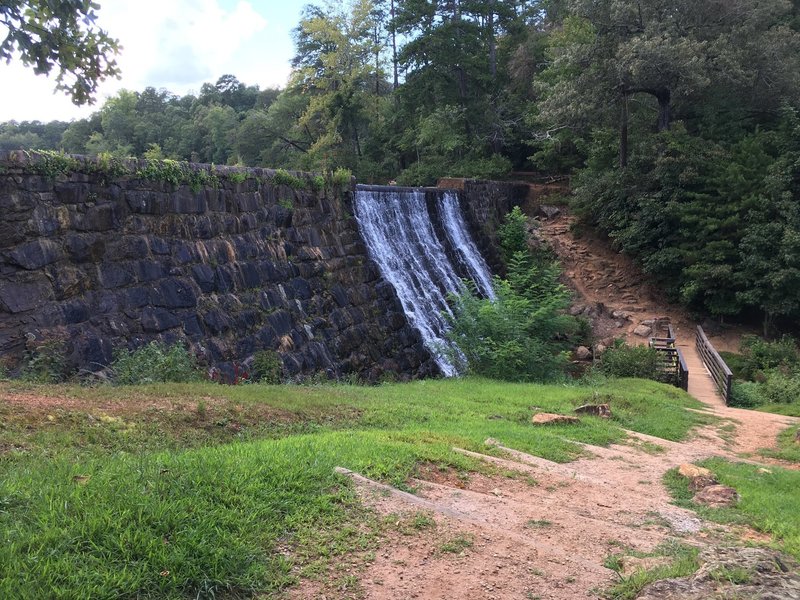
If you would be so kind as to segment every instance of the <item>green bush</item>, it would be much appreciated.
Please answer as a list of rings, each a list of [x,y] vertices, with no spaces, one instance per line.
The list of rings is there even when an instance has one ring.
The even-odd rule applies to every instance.
[[[784,371],[796,371],[800,365],[800,352],[794,339],[789,336],[783,336],[780,340],[768,341],[756,336],[743,336],[741,344],[741,362],[740,371],[743,378],[752,381],[764,376],[766,372],[775,369],[780,369]]]
[[[283,364],[279,354],[275,351],[269,350],[263,350],[255,353],[252,368],[253,376],[254,380],[262,383],[275,384],[281,383],[283,372]]]
[[[342,168],[338,168],[333,172],[332,177],[332,183],[337,186],[344,188],[349,188],[351,184],[352,178],[352,172],[348,169]]]
[[[787,404],[800,402],[800,376],[794,376],[788,375],[778,370],[774,370],[767,373],[766,380],[757,388],[763,404],[764,403]]]
[[[237,171],[228,173],[227,177],[232,183],[236,184],[240,184],[245,182],[248,178],[248,172],[241,170],[243,171]]]
[[[528,253],[527,234],[527,221],[526,217],[522,212],[519,206],[515,206],[512,210],[506,217],[503,224],[498,229],[498,234],[503,260],[508,265],[516,253]]]
[[[661,358],[656,350],[647,346],[631,346],[620,344],[605,351],[600,359],[599,369],[603,374],[614,377],[627,377],[658,380],[663,380],[663,373],[660,367]]]
[[[318,192],[324,190],[325,186],[325,178],[321,175],[316,175],[309,180],[309,185],[312,191]]]
[[[24,380],[37,383],[57,383],[65,381],[68,377],[63,340],[47,340],[40,343],[34,348],[27,351],[24,363],[21,372],[21,376]]]
[[[170,347],[158,342],[152,342],[147,345],[132,351],[125,349],[117,353],[116,357],[111,366],[113,382],[118,385],[134,385],[161,382],[186,382],[200,379],[200,374],[196,361],[184,346],[177,343]]]
[[[293,189],[298,190],[305,188],[305,182],[300,178],[283,169],[277,169],[272,178],[272,183],[275,185],[285,185]]]
[[[755,408],[763,403],[760,391],[761,384],[750,382],[734,381],[732,386],[731,393],[728,403],[731,406],[743,408]]]

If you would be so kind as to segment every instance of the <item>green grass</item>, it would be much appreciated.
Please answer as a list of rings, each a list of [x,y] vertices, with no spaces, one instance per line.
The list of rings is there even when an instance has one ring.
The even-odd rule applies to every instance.
[[[699,550],[694,547],[673,539],[669,539],[655,548],[652,552],[644,553],[629,549],[625,552],[607,556],[604,562],[604,566],[617,572],[620,580],[606,592],[603,597],[609,600],[631,600],[637,597],[643,588],[652,582],[664,579],[683,577],[693,574],[699,566],[698,560]],[[621,574],[622,566],[622,558],[627,555],[641,557],[656,557],[665,556],[671,559],[669,563],[649,570],[638,570],[626,577]]]
[[[735,523],[746,524],[759,531],[772,535],[778,548],[800,559],[800,476],[800,472],[769,466],[769,473],[759,471],[759,466],[730,462],[720,459],[710,459],[697,464],[710,469],[721,483],[737,490],[741,499],[735,507],[723,508],[710,508],[694,504],[687,480],[679,475],[674,468],[665,475],[664,482],[678,505],[696,510],[703,518],[722,523]]]
[[[612,399],[613,420],[586,417],[579,425],[535,428],[528,422],[534,409],[566,413],[589,398],[593,390],[574,386],[513,385],[473,379],[452,381],[434,380],[374,387],[253,385],[226,387],[203,383],[91,388],[0,383],[0,399],[7,395],[35,394],[61,403],[27,411],[0,400],[0,597],[96,598],[121,596],[146,598],[243,597],[257,592],[274,593],[292,583],[297,569],[304,574],[324,573],[329,557],[372,545],[381,528],[356,501],[348,480],[332,472],[339,465],[403,488],[418,466],[431,463],[464,472],[488,468],[452,450],[453,445],[488,452],[482,441],[491,436],[508,446],[562,462],[578,457],[582,450],[570,440],[603,445],[625,439],[623,427],[678,440],[703,417],[683,408],[699,406],[684,393],[656,383],[631,380],[607,384],[601,391]]]
[[[793,462],[800,462],[800,444],[796,440],[797,431],[800,430],[800,426],[793,426],[780,433],[778,437],[778,449],[765,448],[759,451],[760,454],[767,457]]]
[[[0,407],[5,426],[0,429],[0,448],[21,447],[13,456],[32,454],[85,456],[97,453],[157,451],[341,429],[391,430],[422,439],[432,434],[443,436],[455,444],[478,451],[487,437],[494,437],[506,445],[564,463],[581,455],[581,449],[570,440],[602,446],[626,439],[621,427],[672,440],[681,439],[692,426],[708,421],[706,417],[683,409],[703,406],[678,389],[643,380],[619,380],[603,386],[604,400],[611,403],[614,419],[584,418],[580,424],[548,426],[531,435],[530,417],[535,410],[570,414],[573,408],[592,399],[593,390],[581,386],[508,384],[479,379],[454,380],[434,380],[370,387],[341,385],[315,386],[284,386],[256,385],[222,386],[211,383],[164,384],[127,387],[34,386],[18,383],[0,383],[0,398],[3,393],[31,393],[70,400],[81,399],[81,409],[49,410],[50,421],[32,421],[28,415],[15,415],[10,407]],[[157,409],[149,405],[154,397],[160,403]],[[103,420],[106,414],[122,420]]]
[[[781,404],[776,403],[770,404],[765,404],[760,406],[755,410],[777,414],[779,414],[787,416],[800,417],[800,402],[795,402],[791,403]]]

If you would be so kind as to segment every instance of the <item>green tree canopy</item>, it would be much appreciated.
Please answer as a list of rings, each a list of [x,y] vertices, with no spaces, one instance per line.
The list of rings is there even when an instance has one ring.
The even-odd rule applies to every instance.
[[[9,62],[18,55],[24,65],[32,68],[36,74],[49,74],[56,71],[56,89],[63,91],[77,104],[93,103],[98,83],[109,77],[119,76],[119,71],[114,57],[119,51],[118,41],[96,26],[98,4],[89,0],[5,0],[0,5],[0,22],[7,30],[6,36],[0,44],[0,57]]]

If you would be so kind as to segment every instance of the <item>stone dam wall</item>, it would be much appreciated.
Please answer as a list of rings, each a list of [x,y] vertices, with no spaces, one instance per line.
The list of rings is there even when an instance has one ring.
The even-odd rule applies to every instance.
[[[227,380],[262,348],[280,352],[286,377],[324,373],[328,377],[354,374],[373,381],[389,374],[416,378],[437,372],[416,331],[409,326],[394,291],[368,257],[351,209],[352,189],[303,174],[288,178],[269,170],[188,165],[159,172],[145,161],[97,162],[90,159],[38,156],[0,152],[0,358],[12,372],[39,343],[61,342],[70,367],[97,371],[111,362],[115,349],[138,347],[151,340],[187,343],[204,364],[217,367]]]

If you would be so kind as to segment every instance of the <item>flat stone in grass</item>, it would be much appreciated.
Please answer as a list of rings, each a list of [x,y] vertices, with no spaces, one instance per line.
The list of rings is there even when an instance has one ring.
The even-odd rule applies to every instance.
[[[720,507],[729,507],[735,505],[739,500],[739,496],[735,489],[722,485],[716,484],[705,487],[695,494],[693,501],[699,504],[715,508]]]
[[[713,473],[709,469],[688,463],[683,463],[678,469],[678,473],[685,478],[692,479],[696,477],[708,477],[713,478]]]
[[[548,413],[536,413],[531,420],[532,424],[537,425],[568,424],[578,423],[579,419],[573,416]]]
[[[587,404],[578,407],[573,411],[577,414],[584,414],[596,416],[603,418],[611,418],[612,414],[609,404]]]
[[[689,480],[689,489],[694,492],[699,492],[709,487],[716,486],[718,482],[713,474],[709,469],[688,463],[679,466],[678,473]]]

